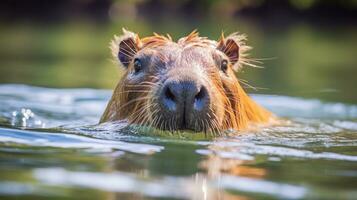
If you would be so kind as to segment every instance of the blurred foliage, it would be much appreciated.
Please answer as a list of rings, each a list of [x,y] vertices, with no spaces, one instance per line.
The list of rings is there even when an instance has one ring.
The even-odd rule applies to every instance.
[[[84,18],[96,21],[100,23],[107,22],[110,20],[129,19],[140,16],[151,18],[154,16],[188,16],[196,18],[204,17],[211,15],[218,17],[243,16],[273,16],[277,14],[291,15],[300,17],[319,18],[319,16],[327,17],[331,19],[342,16],[347,16],[356,17],[357,0],[346,0],[342,1],[336,0],[169,0],[171,1],[163,0],[66,0],[58,1],[34,0],[30,1],[12,0],[3,0],[0,6],[0,20],[7,22],[19,19],[26,21],[56,22],[65,20],[70,21]]]
[[[331,1],[309,0],[297,1],[231,0],[215,1],[211,0],[185,1],[138,0],[126,1],[95,1],[91,0],[70,2],[65,1],[49,3],[34,0],[26,12],[14,12],[6,15],[9,11],[21,11],[22,7],[13,8],[11,2],[7,1],[0,5],[0,41],[0,83],[20,83],[54,87],[80,87],[113,88],[123,71],[112,62],[108,45],[114,34],[120,34],[123,26],[144,36],[153,32],[169,33],[176,39],[183,36],[196,28],[205,36],[217,40],[222,30],[227,33],[238,31],[249,36],[249,44],[253,46],[252,57],[264,58],[265,69],[255,69],[247,67],[241,72],[237,74],[239,78],[248,80],[251,85],[261,88],[257,91],[247,88],[251,92],[279,94],[321,98],[334,101],[357,102],[355,73],[357,74],[355,50],[357,40],[355,36],[357,32],[356,21],[352,19],[354,14],[350,12],[355,10],[357,4],[355,0],[343,1]],[[35,6],[41,3],[43,9],[49,9],[42,15],[37,12]],[[53,17],[60,15],[68,18]],[[31,3],[24,2],[23,7]],[[326,13],[326,9],[334,11]]]

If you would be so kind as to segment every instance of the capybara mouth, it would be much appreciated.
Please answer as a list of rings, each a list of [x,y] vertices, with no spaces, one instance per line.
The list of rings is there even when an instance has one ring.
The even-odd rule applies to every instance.
[[[138,118],[134,118],[130,123],[131,124],[139,125],[139,126],[143,125],[147,127],[152,127],[161,130],[173,132],[178,131],[208,132],[216,132],[220,130],[219,128],[217,119],[208,117],[214,115],[208,108],[204,110],[199,111],[188,109],[181,105],[176,106],[176,110],[171,110],[164,106],[158,103],[153,104],[159,106],[152,106],[144,112],[143,116]]]
[[[180,120],[169,119],[166,119],[158,121],[154,124],[150,123],[151,122],[146,123],[147,126],[155,128],[160,130],[173,132],[180,131],[184,131],[203,132],[215,132],[219,131],[217,128],[213,127],[211,122],[205,119],[196,119],[196,121],[192,123],[184,122],[180,122]]]
[[[210,119],[197,117],[194,119],[190,119],[189,121],[186,117],[178,118],[166,118],[162,117],[160,118],[165,118],[156,124],[154,126],[159,129],[169,131],[185,131],[187,130],[195,132],[203,132],[218,131],[211,124],[215,124],[209,120]]]

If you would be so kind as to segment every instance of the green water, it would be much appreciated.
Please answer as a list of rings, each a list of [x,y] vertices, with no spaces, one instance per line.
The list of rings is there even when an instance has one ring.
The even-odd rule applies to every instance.
[[[253,21],[220,21],[216,19],[208,19],[202,22],[173,21],[168,19],[153,22],[142,19],[131,21],[121,21],[99,25],[81,21],[64,24],[1,24],[0,43],[0,199],[7,199],[311,199],[357,199],[357,96],[356,89],[357,59],[355,50],[357,43],[357,28],[349,25],[338,25],[324,26],[298,21],[288,25],[273,27]],[[239,31],[249,36],[249,44],[253,45],[252,57],[265,58],[265,69],[246,68],[236,76],[257,87],[257,91],[247,88],[255,100],[289,122],[285,125],[244,133],[232,132],[227,136],[216,138],[207,138],[189,133],[171,136],[162,136],[152,133],[138,135],[124,129],[125,122],[96,125],[122,71],[111,62],[108,44],[113,34],[119,34],[122,25],[145,36],[152,32],[169,33],[176,39],[196,28],[205,36],[217,39],[222,29],[226,32]]]

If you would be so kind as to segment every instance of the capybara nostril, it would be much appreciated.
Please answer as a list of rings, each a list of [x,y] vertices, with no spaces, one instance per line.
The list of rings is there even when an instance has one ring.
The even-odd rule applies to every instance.
[[[165,98],[169,99],[167,100],[175,101],[176,99],[175,95],[173,93],[170,88],[171,87],[167,87],[165,91]]]
[[[193,110],[199,111],[203,110],[205,106],[208,103],[206,102],[208,97],[207,90],[206,88],[202,86],[197,94],[195,95],[193,108],[195,109]]]
[[[166,86],[165,84],[163,91],[162,104],[170,111],[175,112],[177,108],[177,102],[176,102],[178,97],[175,96],[175,92],[171,90],[175,89],[170,85],[172,84],[167,84]]]

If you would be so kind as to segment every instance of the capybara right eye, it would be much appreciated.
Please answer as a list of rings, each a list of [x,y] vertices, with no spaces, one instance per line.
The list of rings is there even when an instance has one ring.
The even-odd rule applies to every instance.
[[[222,60],[221,64],[220,68],[221,66],[221,70],[225,72],[227,70],[228,66],[228,61],[226,60]]]

